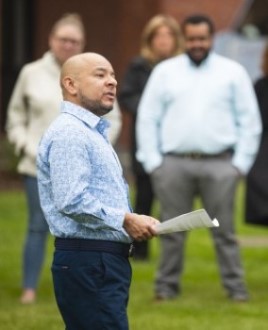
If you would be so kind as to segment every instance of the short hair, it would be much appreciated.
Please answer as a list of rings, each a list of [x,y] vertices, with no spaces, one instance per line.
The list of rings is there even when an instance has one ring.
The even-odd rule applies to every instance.
[[[262,70],[264,75],[267,76],[268,76],[268,42],[267,42],[263,53],[262,60]]]
[[[86,38],[85,26],[84,25],[81,16],[77,13],[65,13],[54,23],[51,29],[51,34],[53,35],[59,27],[67,25],[71,25],[75,26],[80,30],[82,34],[84,39]]]
[[[178,22],[172,17],[168,15],[157,15],[152,17],[145,26],[142,33],[141,40],[141,44],[140,55],[152,63],[156,63],[159,60],[154,53],[152,49],[152,41],[156,33],[157,29],[163,26],[167,26],[171,31],[174,38],[175,44],[174,49],[171,55],[172,57],[182,52],[182,41],[180,27]]]
[[[208,25],[210,34],[213,35],[215,31],[215,27],[213,21],[208,16],[199,14],[197,15],[192,15],[185,18],[182,24],[182,29],[183,33],[185,33],[185,29],[187,25],[196,25],[204,23]]]

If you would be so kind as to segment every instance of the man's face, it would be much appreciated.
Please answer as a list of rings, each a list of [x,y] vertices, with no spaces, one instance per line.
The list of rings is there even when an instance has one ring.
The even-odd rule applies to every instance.
[[[184,29],[185,45],[186,52],[193,62],[198,65],[207,57],[212,46],[212,36],[210,32],[209,27],[207,23],[201,23],[199,24],[187,24]]]
[[[84,72],[79,73],[77,94],[78,100],[81,106],[89,110],[95,114],[99,116],[105,115],[107,113],[112,110],[113,106],[116,96],[116,92],[117,80],[116,82],[114,71],[110,63],[104,59],[100,59],[93,64],[85,67]]]
[[[59,63],[61,65],[70,57],[77,54],[81,53],[84,47],[84,37],[81,30],[77,26],[69,24],[70,25],[65,25],[59,26],[49,38],[49,42],[50,48],[56,59]]]

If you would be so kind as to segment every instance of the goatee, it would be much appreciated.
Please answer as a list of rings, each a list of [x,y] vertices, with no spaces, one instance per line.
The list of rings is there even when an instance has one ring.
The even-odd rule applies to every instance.
[[[200,66],[202,63],[203,62],[206,60],[209,54],[209,52],[206,52],[203,57],[199,58],[198,59],[194,57],[191,53],[192,52],[186,52],[186,53],[190,59],[196,66]]]

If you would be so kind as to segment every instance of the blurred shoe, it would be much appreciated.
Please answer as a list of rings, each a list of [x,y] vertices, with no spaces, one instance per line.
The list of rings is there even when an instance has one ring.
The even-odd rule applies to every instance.
[[[25,289],[22,294],[20,300],[21,303],[24,304],[33,304],[35,302],[36,298],[36,293],[34,289]]]
[[[166,296],[156,295],[154,298],[154,302],[157,303],[162,303],[174,300],[177,297],[173,296],[172,297]]]
[[[156,303],[160,303],[166,300],[165,298],[157,295],[154,297],[154,302]]]
[[[249,301],[249,297],[247,293],[233,293],[229,295],[229,297],[233,302],[242,303],[247,302]]]

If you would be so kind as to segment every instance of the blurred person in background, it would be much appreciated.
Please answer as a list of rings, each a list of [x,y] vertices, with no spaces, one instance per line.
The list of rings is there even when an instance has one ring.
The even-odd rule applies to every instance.
[[[211,233],[215,247],[222,283],[231,301],[244,302],[249,298],[244,279],[244,273],[240,258],[239,248],[235,233],[234,212],[235,191],[240,177],[247,174],[254,161],[259,145],[261,125],[256,97],[249,76],[241,65],[212,51],[214,25],[209,17],[202,15],[194,15],[186,18],[182,25],[182,30],[185,40],[185,54],[164,61],[155,67],[147,83],[138,109],[137,128],[138,148],[137,157],[143,164],[145,169],[151,176],[155,193],[161,204],[161,216],[163,221],[191,211],[195,197],[199,196],[211,218],[217,218],[220,224],[220,228],[212,228]],[[156,279],[155,296],[157,301],[172,299],[181,293],[181,280],[184,263],[184,249],[187,233],[180,232],[161,236],[161,257]]]
[[[246,179],[246,204],[245,213],[246,222],[250,224],[255,224],[268,226],[268,150],[268,43],[263,53],[262,64],[262,68],[263,76],[257,80],[254,87],[259,105],[263,128],[260,146],[255,162]]]
[[[80,16],[74,12],[70,14],[65,14],[53,25],[49,37],[49,50],[44,54],[42,58],[34,62],[27,64],[22,68],[13,91],[8,108],[7,121],[6,128],[9,141],[15,146],[15,152],[19,157],[18,172],[22,174],[27,198],[28,210],[28,225],[23,256],[23,289],[21,297],[21,304],[33,303],[36,299],[36,290],[43,263],[48,232],[48,227],[40,206],[36,174],[36,162],[37,148],[41,137],[51,122],[59,113],[59,107],[62,97],[59,81],[61,66],[69,57],[78,54],[83,51],[85,44],[85,28]],[[112,128],[110,131],[111,142],[115,142],[121,127],[121,121],[120,112],[117,106],[116,110],[111,112],[109,116],[112,121]]]
[[[136,192],[134,206],[134,211],[138,213],[149,215],[151,214],[154,197],[154,195],[149,175],[144,171],[143,166],[136,158],[136,138],[135,129],[138,105],[146,83],[154,66],[163,60],[176,55],[180,53],[182,48],[180,34],[180,29],[179,25],[174,18],[166,15],[157,15],[150,19],[144,28],[141,39],[141,46],[139,55],[132,59],[127,69],[119,90],[118,99],[122,108],[131,115],[132,120],[131,131],[131,154],[132,168],[135,180],[135,184]],[[135,252],[134,259],[145,260],[149,258],[149,254],[148,241],[135,242]]]

